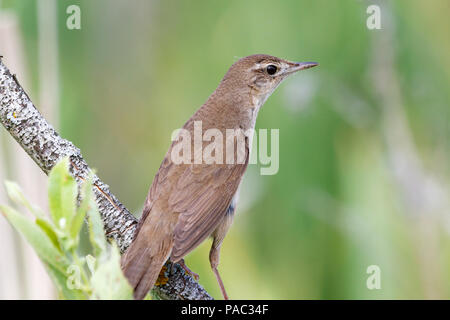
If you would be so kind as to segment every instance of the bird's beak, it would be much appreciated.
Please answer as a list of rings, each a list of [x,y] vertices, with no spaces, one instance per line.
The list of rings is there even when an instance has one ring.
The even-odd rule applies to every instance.
[[[289,74],[302,70],[311,68],[320,65],[316,62],[293,62],[291,66],[286,70],[286,73]]]

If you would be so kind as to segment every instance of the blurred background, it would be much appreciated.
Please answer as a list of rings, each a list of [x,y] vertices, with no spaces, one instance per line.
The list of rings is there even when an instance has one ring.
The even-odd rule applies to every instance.
[[[231,64],[241,57],[256,53],[271,54],[291,60],[320,62],[320,67],[300,73],[283,83],[261,109],[256,128],[280,129],[280,168],[276,175],[260,176],[260,165],[250,165],[244,180],[234,225],[224,242],[219,269],[232,299],[450,299],[450,20],[450,2],[446,0],[346,1],[226,1],[24,0],[1,0],[0,5],[0,51],[6,64],[17,77],[35,104],[63,137],[74,142],[90,165],[129,209],[139,215],[150,184],[169,146],[171,131],[180,127],[213,91]],[[0,217],[0,299],[51,299],[56,297],[55,290],[35,255],[4,219]],[[43,208],[47,207],[46,177],[4,129],[0,127],[0,180],[16,180],[24,189],[26,195]],[[216,298],[222,297],[208,262],[209,240],[187,257],[186,263],[200,275],[200,282]],[[381,9],[381,30],[369,30],[366,25],[367,6],[378,3]],[[81,10],[81,29],[68,30],[66,9],[75,3]],[[377,265],[381,273],[381,289],[367,288],[368,266]],[[3,182],[0,188],[0,203],[7,202]]]

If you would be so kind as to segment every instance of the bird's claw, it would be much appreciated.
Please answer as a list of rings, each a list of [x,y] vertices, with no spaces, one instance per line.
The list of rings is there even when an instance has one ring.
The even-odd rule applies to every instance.
[[[181,267],[185,270],[185,272],[191,276],[197,281],[199,280],[199,275],[191,270],[187,267],[184,261],[184,259],[183,259],[178,262]]]

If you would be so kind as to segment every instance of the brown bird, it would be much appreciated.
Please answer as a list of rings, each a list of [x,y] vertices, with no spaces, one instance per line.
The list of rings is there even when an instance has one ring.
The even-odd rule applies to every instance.
[[[316,62],[292,62],[272,56],[259,54],[246,57],[239,60],[232,65],[216,89],[203,105],[183,126],[184,133],[194,136],[185,146],[189,153],[181,164],[177,156],[182,138],[180,133],[167,152],[150,188],[145,204],[142,216],[138,224],[134,240],[122,258],[122,267],[125,275],[134,289],[134,299],[143,299],[154,285],[165,262],[169,259],[173,262],[179,262],[185,269],[183,258],[210,235],[213,239],[209,256],[211,267],[220,286],[224,299],[228,298],[217,268],[219,263],[220,249],[225,236],[232,222],[237,200],[237,192],[248,163],[252,137],[248,133],[241,141],[238,134],[232,138],[233,149],[216,147],[209,155],[216,161],[210,162],[205,155],[206,148],[211,142],[202,135],[209,130],[215,130],[215,143],[226,145],[222,137],[227,137],[228,144],[227,128],[247,133],[253,129],[259,109],[270,95],[286,77],[300,70],[318,66]],[[199,146],[195,144],[195,130],[200,127],[201,138],[200,147],[204,149],[203,156],[195,153]],[[219,152],[226,149],[222,156]],[[234,150],[235,142],[238,146]],[[189,150],[194,150],[192,155]]]

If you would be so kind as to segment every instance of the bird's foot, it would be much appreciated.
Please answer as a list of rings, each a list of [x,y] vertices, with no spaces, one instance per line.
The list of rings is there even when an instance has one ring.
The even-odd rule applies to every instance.
[[[184,261],[184,259],[181,259],[178,263],[185,271],[186,273],[190,275],[197,281],[199,280],[199,275],[191,270],[187,267]]]

